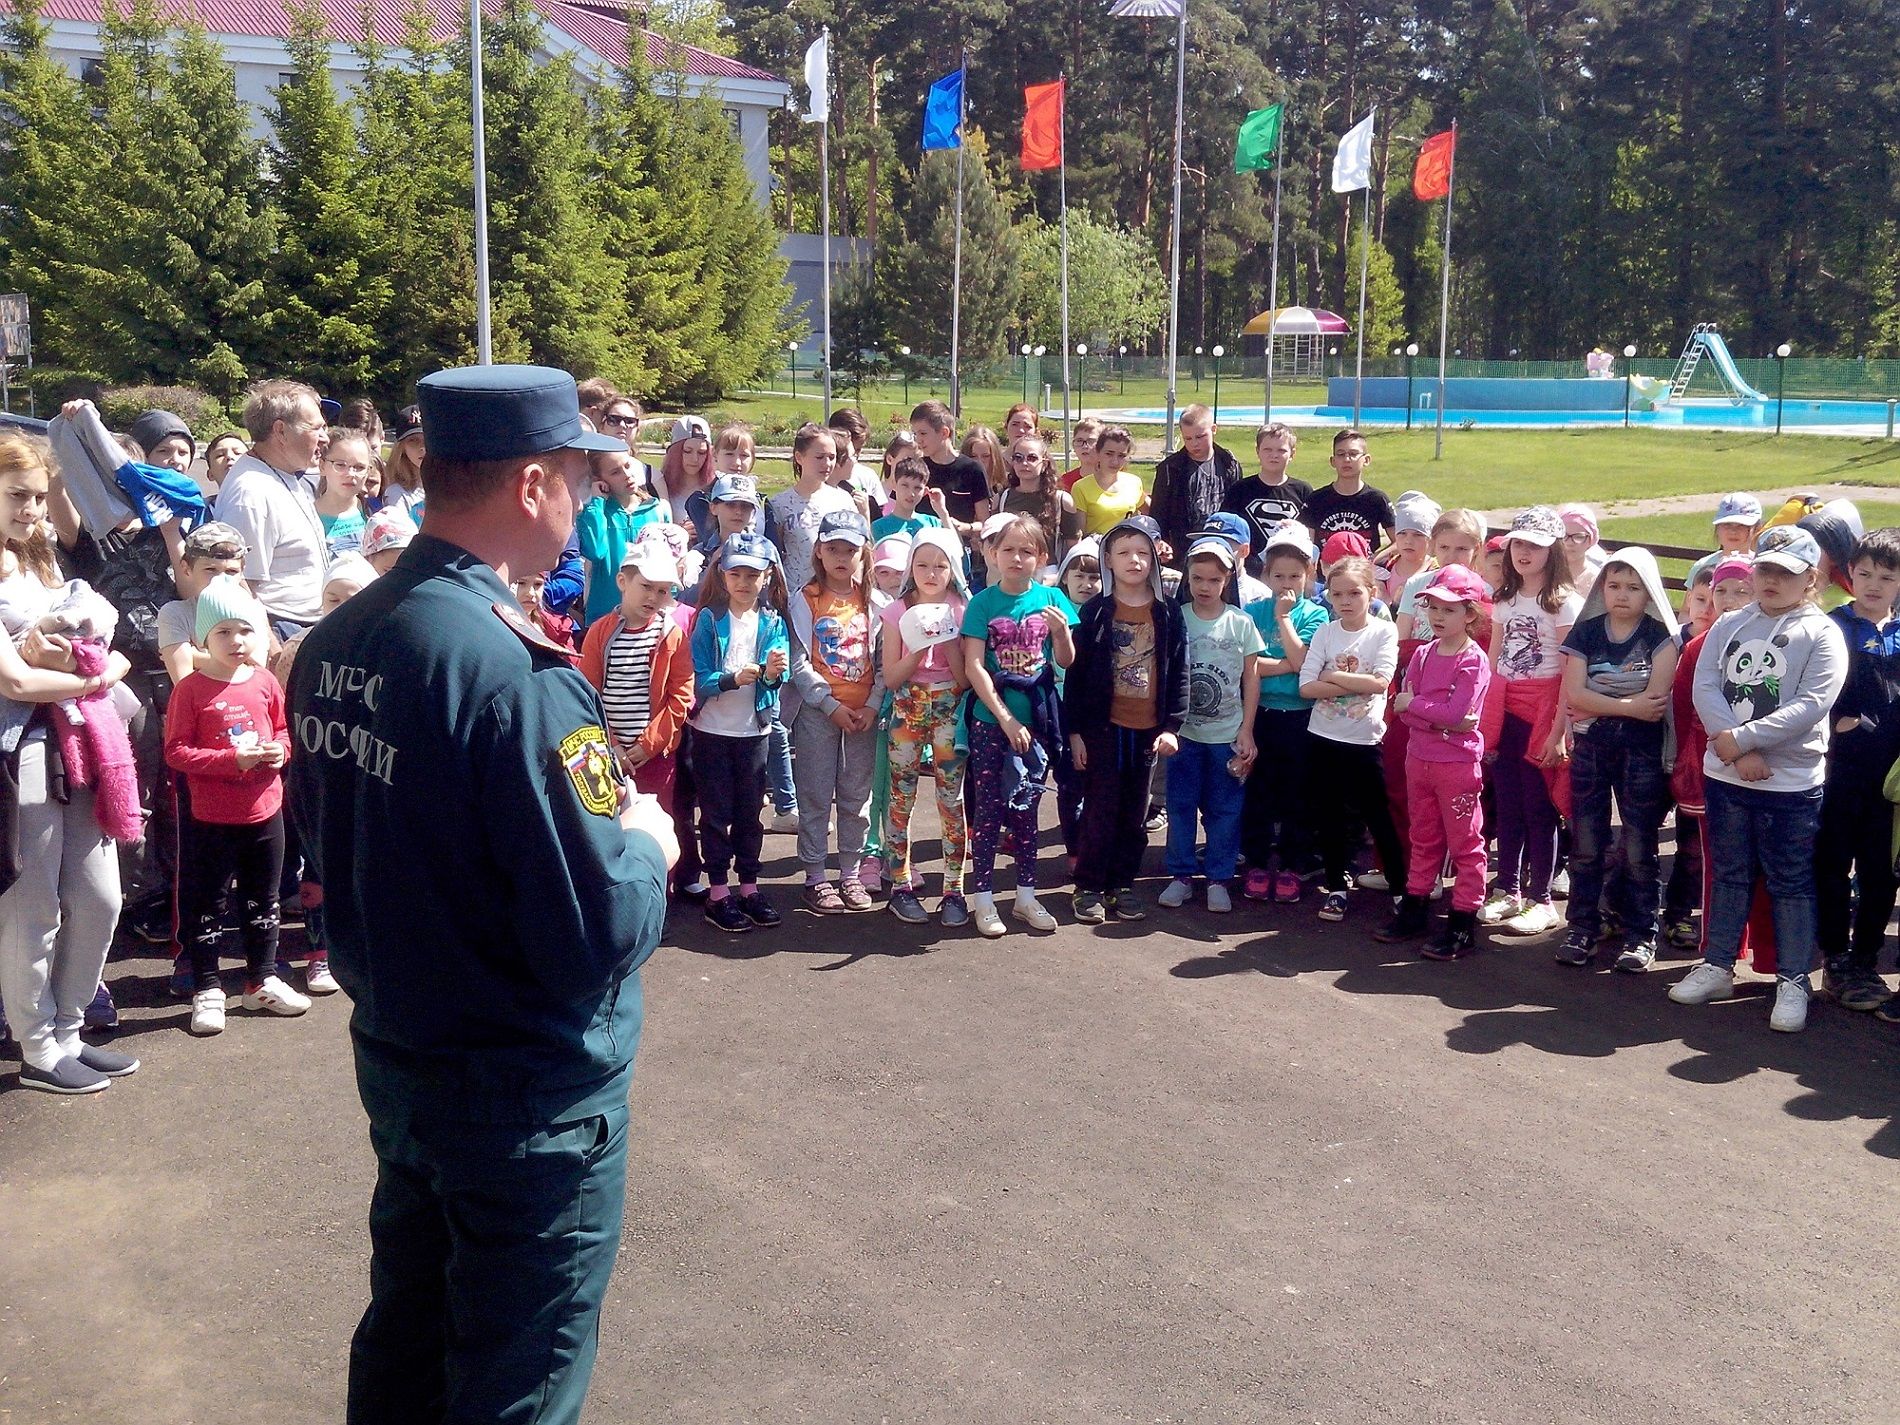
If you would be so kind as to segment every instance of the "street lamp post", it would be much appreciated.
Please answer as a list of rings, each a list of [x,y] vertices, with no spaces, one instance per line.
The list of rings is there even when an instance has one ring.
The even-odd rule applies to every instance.
[[[791,379],[791,396],[796,401],[798,393],[797,386],[796,354],[798,349],[798,343],[792,339],[787,341]]]
[[[1214,387],[1213,420],[1217,426],[1219,421],[1220,363],[1225,351],[1224,346],[1217,343],[1212,349],[1212,355],[1214,359]]]
[[[1403,349],[1406,361],[1407,395],[1406,427],[1408,431],[1412,428],[1414,399],[1413,395],[1414,361],[1419,351],[1417,342],[1411,342]]]
[[[903,358],[901,371],[903,384],[903,400],[905,407],[909,407],[909,399],[908,382],[909,378],[908,361],[911,354],[911,348],[907,345],[900,345],[899,350],[900,357]]]
[[[1042,388],[1042,359],[1047,349],[1045,345],[1039,344],[1033,348],[1032,354],[1036,361],[1036,376],[1034,388],[1039,393]],[[1040,413],[1040,400],[1037,407]],[[1026,394],[1025,401],[1029,399]]]
[[[1119,348],[1119,394],[1125,397],[1126,373],[1126,359],[1129,348],[1123,343]]]
[[[1194,375],[1196,392],[1198,396],[1201,384],[1201,363],[1200,359],[1204,354],[1204,347],[1197,344],[1194,348],[1194,354],[1196,358]]]
[[[1333,346],[1328,349],[1328,354],[1329,358],[1337,358],[1339,354],[1339,349],[1337,346]]]
[[[1022,400],[1026,403],[1028,399],[1028,363],[1032,350],[1032,345],[1026,342],[1019,347],[1021,363]]]
[[[1089,352],[1089,348],[1086,342],[1078,342],[1075,348],[1078,361],[1076,380],[1079,393],[1086,393],[1086,358]]]
[[[1785,363],[1792,350],[1790,343],[1783,342],[1776,349],[1777,375],[1776,430],[1777,437],[1782,433],[1783,417],[1783,397],[1785,386]]]
[[[1631,421],[1631,394],[1633,378],[1633,361],[1638,349],[1634,343],[1626,345],[1623,350],[1625,361],[1625,377],[1624,428],[1629,428]]]

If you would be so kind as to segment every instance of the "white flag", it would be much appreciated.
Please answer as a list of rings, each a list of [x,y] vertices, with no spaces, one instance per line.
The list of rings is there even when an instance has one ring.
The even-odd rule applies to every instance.
[[[828,72],[828,47],[829,33],[827,28],[807,49],[804,64],[805,79],[809,93],[808,104],[802,120],[812,123],[828,123],[829,99]]]
[[[1332,171],[1331,188],[1336,193],[1353,192],[1370,187],[1372,181],[1371,162],[1375,109],[1341,138]]]
[[[1166,18],[1177,19],[1181,17],[1185,0],[1118,0],[1111,6],[1110,15],[1120,18]]]

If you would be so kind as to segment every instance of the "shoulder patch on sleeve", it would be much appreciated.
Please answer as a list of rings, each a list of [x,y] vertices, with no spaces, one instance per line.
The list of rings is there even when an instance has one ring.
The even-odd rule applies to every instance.
[[[561,762],[583,808],[591,813],[602,816],[613,816],[619,807],[620,776],[603,728],[593,723],[576,729],[561,740],[558,751]]]
[[[496,601],[491,604],[491,608],[504,624],[526,644],[536,650],[554,654],[565,659],[569,657],[569,651],[551,639],[525,617],[516,606]]]

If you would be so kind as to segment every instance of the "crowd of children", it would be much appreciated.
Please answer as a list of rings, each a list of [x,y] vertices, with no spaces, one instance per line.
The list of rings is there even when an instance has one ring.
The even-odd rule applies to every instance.
[[[595,487],[561,567],[515,583],[519,612],[596,686],[619,768],[672,809],[683,851],[672,889],[723,933],[769,931],[782,917],[761,882],[765,834],[796,832],[804,908],[820,916],[887,909],[911,926],[933,918],[912,827],[923,777],[933,780],[942,862],[935,918],[992,937],[1059,924],[1037,892],[1040,798],[1053,788],[1079,924],[1147,917],[1138,885],[1150,831],[1165,826],[1163,909],[1314,902],[1321,922],[1346,921],[1357,890],[1390,896],[1369,932],[1443,961],[1472,954],[1482,933],[1561,936],[1558,962],[1644,972],[1668,947],[1701,955],[1669,995],[1683,1005],[1729,997],[1740,958],[1776,975],[1773,1028],[1803,1028],[1814,969],[1837,1002],[1900,1022],[1877,965],[1896,898],[1894,805],[1900,794],[1900,529],[1863,533],[1852,506],[1795,499],[1768,519],[1752,495],[1725,495],[1679,610],[1647,549],[1605,549],[1587,507],[1530,507],[1492,537],[1478,514],[1368,485],[1368,442],[1351,429],[1332,437],[1328,485],[1293,478],[1298,436],[1277,423],[1256,433],[1254,474],[1216,443],[1211,413],[1190,407],[1156,515],[1123,428],[1079,422],[1076,469],[1060,472],[1032,408],[959,448],[948,410],[932,400],[881,453],[855,410],[795,433],[792,483],[764,498],[749,430],[679,419],[657,470],[630,453],[592,456]],[[292,754],[281,685],[299,647],[247,591],[245,538],[212,520],[183,539],[155,640],[169,690],[162,743],[178,828],[174,990],[191,999],[193,1034],[225,1028],[219,947],[233,920],[245,953],[243,1006],[285,1016],[309,1008],[277,958],[281,897],[297,885],[280,772]],[[51,535],[75,524],[46,449],[8,435],[0,438],[7,560],[0,574],[0,751],[13,758],[17,836],[57,840],[80,873],[56,883],[20,869],[0,905],[0,990],[33,1087],[89,1093],[137,1062],[79,1042],[119,895],[104,816],[88,797],[50,808],[45,706],[106,694],[127,670],[49,623],[62,582]],[[332,431],[310,490],[327,545],[323,613],[387,571],[416,532],[424,435],[405,412],[386,456],[378,432]],[[320,897],[305,887],[309,995],[335,991],[322,950]],[[637,436],[638,406],[609,392],[589,412],[603,430]],[[1659,844],[1673,809],[1676,857],[1665,884]],[[997,902],[998,853],[1014,860],[1013,895]]]

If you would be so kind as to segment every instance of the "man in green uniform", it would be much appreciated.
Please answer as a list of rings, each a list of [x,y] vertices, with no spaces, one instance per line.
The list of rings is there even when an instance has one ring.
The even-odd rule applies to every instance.
[[[352,1342],[348,1418],[352,1425],[576,1421],[594,1361],[600,1305],[617,1251],[624,1203],[628,1089],[642,1014],[638,966],[655,948],[664,918],[666,870],[678,851],[664,810],[622,783],[609,751],[599,699],[560,650],[518,615],[509,582],[557,563],[589,480],[587,450],[626,448],[581,426],[573,378],[547,367],[493,366],[435,372],[419,384],[429,508],[424,529],[393,568],[308,633],[291,678],[291,803],[322,898],[332,969],[353,1002],[352,1047],[379,1171],[371,1209],[371,1301]]]

